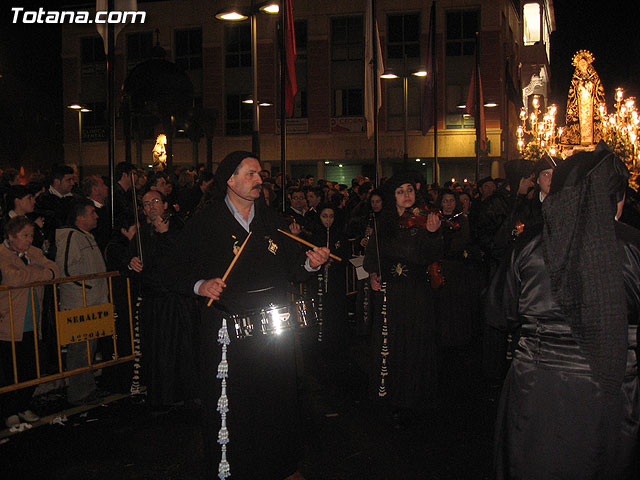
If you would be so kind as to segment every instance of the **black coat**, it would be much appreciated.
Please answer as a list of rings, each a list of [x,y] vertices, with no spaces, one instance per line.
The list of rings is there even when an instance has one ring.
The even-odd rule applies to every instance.
[[[215,377],[222,357],[218,336],[224,320],[231,342],[228,346],[229,375],[226,380],[230,414],[226,421],[231,439],[226,451],[233,479],[249,479],[279,480],[295,473],[299,454],[296,378],[296,366],[293,330],[284,330],[278,335],[255,335],[240,339],[235,338],[232,314],[290,301],[290,281],[305,278],[309,275],[304,268],[305,256],[298,244],[279,232],[278,228],[287,229],[286,224],[276,211],[257,201],[253,220],[250,226],[252,235],[226,281],[227,285],[219,301],[207,308],[205,299],[201,298],[201,358],[204,413],[205,454],[212,478],[216,474],[222,451],[216,439],[221,423],[216,402],[221,395],[221,381]],[[222,277],[234,256],[234,245],[240,246],[249,234],[234,217],[223,200],[214,200],[211,204],[198,211],[187,223],[178,242],[180,252],[170,270],[171,284],[179,291],[192,296],[196,281]]]
[[[509,331],[521,326],[521,337],[503,388],[496,430],[496,462],[497,478],[521,478],[536,479],[559,478],[607,478],[624,479],[638,478],[638,472],[633,472],[638,443],[640,400],[636,352],[638,342],[637,327],[640,310],[640,232],[616,221],[615,229],[618,245],[624,253],[622,258],[628,317],[627,370],[619,396],[605,394],[593,376],[588,361],[573,337],[568,321],[553,298],[549,276],[542,254],[542,233],[537,234],[514,250],[509,260],[497,274],[501,281],[494,281],[488,294],[502,310],[503,316],[493,315],[494,325]]]

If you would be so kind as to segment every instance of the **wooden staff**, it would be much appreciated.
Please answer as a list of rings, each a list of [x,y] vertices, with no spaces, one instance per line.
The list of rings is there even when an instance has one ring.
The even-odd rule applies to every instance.
[[[280,229],[278,229],[278,231],[291,238],[313,249],[315,249],[320,248],[307,241],[302,239],[299,237]],[[339,257],[335,255],[330,253],[330,257],[338,261],[342,261],[343,260]]]
[[[252,232],[249,232],[248,236],[245,239],[240,248],[232,260],[222,278],[222,281],[225,282],[231,271],[237,261],[249,239],[250,235],[251,237]],[[207,304],[208,307],[210,307],[213,301],[211,298]]]

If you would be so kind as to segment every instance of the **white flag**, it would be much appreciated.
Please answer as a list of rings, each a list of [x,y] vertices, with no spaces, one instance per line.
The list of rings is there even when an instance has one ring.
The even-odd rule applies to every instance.
[[[137,0],[114,0],[114,11],[138,11]],[[103,39],[105,54],[108,54],[108,23],[96,23],[96,28],[99,34]],[[96,11],[108,11],[108,0],[96,0]],[[113,28],[114,34],[114,46],[119,33],[126,25],[126,23],[116,23]]]
[[[367,0],[365,28],[365,90],[364,94],[365,106],[364,104],[367,136],[369,139],[373,135],[374,129],[374,119],[382,105],[380,76],[384,71],[377,20],[375,22],[375,44],[377,48],[377,72],[373,72],[373,58],[372,23],[374,19],[372,9],[372,0]],[[377,84],[378,93],[377,104],[374,107],[374,89]]]

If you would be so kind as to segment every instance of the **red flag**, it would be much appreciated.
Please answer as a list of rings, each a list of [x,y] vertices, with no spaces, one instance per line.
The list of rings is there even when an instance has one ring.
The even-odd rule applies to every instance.
[[[476,140],[481,151],[487,151],[487,146],[486,125],[484,111],[483,91],[482,87],[480,69],[478,64],[473,70],[466,102],[466,113],[474,117],[476,122],[478,135]],[[476,109],[476,94],[475,94],[476,82],[479,92],[479,108]],[[477,83],[476,80],[476,69],[478,74]],[[476,111],[479,110],[479,115],[476,115]]]
[[[294,109],[294,98],[297,92],[297,85],[295,67],[295,61],[297,56],[293,15],[292,10],[292,0],[284,0],[284,5],[286,17],[285,28],[285,47],[286,71],[285,96],[285,108],[288,115],[292,117]]]

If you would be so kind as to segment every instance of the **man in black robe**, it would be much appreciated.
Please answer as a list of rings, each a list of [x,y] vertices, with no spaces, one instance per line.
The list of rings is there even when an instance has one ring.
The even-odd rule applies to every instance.
[[[205,437],[205,450],[212,474],[217,470],[221,479],[231,475],[234,480],[282,480],[289,477],[302,478],[296,471],[299,452],[294,343],[294,332],[286,329],[277,335],[262,335],[258,324],[252,336],[236,339],[233,317],[273,304],[282,305],[290,303],[289,282],[294,279],[302,280],[328,260],[329,251],[325,248],[307,251],[306,256],[296,243],[276,230],[286,228],[286,223],[271,209],[267,208],[261,196],[260,164],[255,155],[249,152],[233,152],[222,161],[216,173],[214,198],[211,203],[191,218],[183,231],[179,263],[174,270],[177,275],[173,282],[180,291],[202,297],[201,358]],[[252,235],[225,282],[221,278],[250,231]],[[225,341],[225,324],[230,343],[221,347],[218,339]],[[226,392],[217,376],[217,372],[226,383]],[[210,299],[215,302],[209,308],[205,301]]]

